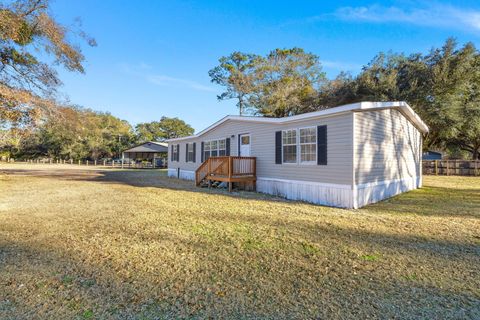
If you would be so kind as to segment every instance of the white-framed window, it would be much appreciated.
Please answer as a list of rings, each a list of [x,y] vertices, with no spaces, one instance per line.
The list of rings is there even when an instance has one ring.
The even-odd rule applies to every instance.
[[[283,130],[282,133],[282,162],[285,163],[297,163],[297,131],[296,129],[293,129],[289,130]]]
[[[173,145],[173,153],[172,151],[173,156],[173,158],[172,156],[173,161],[178,161],[179,157],[178,156],[178,152],[179,146],[180,145],[177,144]]]
[[[210,142],[208,141],[206,142],[204,142],[204,160],[207,160],[210,156]]]
[[[309,127],[307,128],[300,128],[299,131],[300,158],[300,163],[316,163],[317,159],[317,133],[316,127]]]
[[[222,140],[218,140],[218,155],[221,156],[225,156],[226,154],[226,140],[224,139],[220,139]]]
[[[216,140],[214,140],[210,142],[210,152],[211,150],[210,156],[212,156],[213,157],[218,156],[218,141]]]
[[[226,139],[218,139],[220,140],[215,140],[205,141],[204,144],[204,160],[206,160],[210,157],[219,156],[225,156],[226,154]]]
[[[194,144],[192,143],[188,144],[187,145],[187,161],[190,162],[195,162],[194,155]]]

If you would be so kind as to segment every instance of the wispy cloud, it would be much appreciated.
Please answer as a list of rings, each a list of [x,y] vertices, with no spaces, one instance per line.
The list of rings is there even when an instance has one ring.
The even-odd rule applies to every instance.
[[[182,86],[201,91],[215,92],[216,91],[213,87],[207,86],[191,80],[172,77],[164,75],[152,75],[147,77],[147,80],[151,83],[162,86]]]
[[[210,86],[202,84],[198,82],[192,80],[174,77],[162,74],[156,74],[150,71],[154,68],[145,63],[141,62],[141,63],[135,65],[124,63],[119,64],[121,71],[132,76],[138,77],[143,79],[148,82],[155,85],[169,87],[182,87],[200,91],[212,92],[216,92],[217,90]]]
[[[342,20],[349,21],[376,23],[403,23],[421,26],[456,28],[478,31],[480,30],[480,11],[461,8],[442,4],[435,3],[422,6],[424,7],[402,8],[393,6],[389,7],[376,5],[356,7],[344,7],[337,9],[334,13],[329,15]],[[310,21],[324,19],[326,16],[309,17]]]
[[[324,67],[336,70],[343,71],[359,71],[362,67],[362,65],[360,64],[346,62],[338,61],[325,60],[321,60],[321,63]]]

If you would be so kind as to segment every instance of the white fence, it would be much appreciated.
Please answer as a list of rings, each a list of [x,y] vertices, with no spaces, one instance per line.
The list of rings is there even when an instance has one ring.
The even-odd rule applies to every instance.
[[[157,168],[162,168],[161,166],[157,166],[151,163],[136,163],[120,161],[104,160],[75,160],[71,159],[67,160],[63,159],[58,159],[54,160],[50,159],[35,159],[16,161],[11,158],[9,159],[5,159],[1,162],[13,163],[36,164],[53,165],[60,164],[65,165],[88,166],[100,167],[123,168],[148,168],[152,169]]]

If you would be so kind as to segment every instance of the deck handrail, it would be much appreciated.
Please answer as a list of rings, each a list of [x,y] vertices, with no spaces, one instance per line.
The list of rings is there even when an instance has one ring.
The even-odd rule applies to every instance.
[[[234,177],[247,176],[256,176],[256,157],[228,156],[213,156],[215,157],[210,157],[199,166],[195,172],[195,182],[197,186],[201,183],[201,181],[207,177],[213,177],[217,176],[226,177],[230,179]]]

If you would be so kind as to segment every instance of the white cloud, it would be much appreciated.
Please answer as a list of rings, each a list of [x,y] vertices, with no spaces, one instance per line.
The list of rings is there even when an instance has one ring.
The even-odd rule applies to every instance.
[[[343,71],[357,71],[361,69],[363,65],[359,64],[346,62],[338,61],[325,60],[321,60],[321,62],[322,66],[336,70]]]
[[[436,27],[457,28],[480,31],[480,11],[464,9],[448,5],[436,4],[429,4],[423,7],[412,8],[406,9],[393,6],[387,7],[376,5],[361,7],[343,7],[336,10],[332,15],[337,18],[347,21],[352,21],[376,23],[405,23],[415,25]],[[323,17],[316,17],[319,19]]]
[[[151,75],[147,76],[147,80],[152,83],[157,85],[164,86],[182,86],[201,91],[215,92],[216,90],[214,88],[199,83],[191,80],[172,77],[164,75]]]
[[[199,91],[214,92],[218,92],[215,88],[197,82],[192,80],[173,77],[166,75],[149,73],[153,68],[153,67],[141,61],[139,64],[133,65],[126,63],[120,63],[119,67],[122,72],[129,75],[141,78],[151,83],[159,86],[184,87],[195,90]]]

